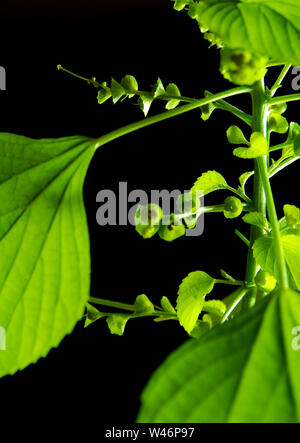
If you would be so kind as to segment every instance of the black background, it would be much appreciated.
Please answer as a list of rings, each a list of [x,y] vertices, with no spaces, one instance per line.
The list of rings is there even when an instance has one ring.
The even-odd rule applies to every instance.
[[[124,1],[99,2],[28,2],[11,2],[2,9],[0,25],[1,63],[7,70],[7,91],[0,91],[1,130],[33,137],[58,137],[77,134],[97,137],[123,125],[142,118],[141,110],[131,102],[97,105],[96,89],[55,69],[58,63],[87,77],[96,76],[99,81],[109,80],[112,75],[118,81],[126,74],[136,75],[141,89],[150,89],[159,75],[164,83],[175,82],[183,95],[201,97],[205,88],[215,93],[231,86],[218,73],[218,50],[208,48],[208,43],[202,39],[196,23],[183,14],[172,10],[172,5],[168,0],[152,1]],[[237,186],[239,174],[252,168],[250,163],[233,157],[224,133],[230,124],[239,124],[235,117],[218,111],[204,124],[198,110],[118,139],[98,150],[90,166],[84,190],[90,233],[92,257],[92,276],[91,295],[132,303],[138,294],[145,293],[156,303],[166,294],[175,304],[177,290],[181,281],[189,272],[200,269],[217,277],[220,267],[238,278],[243,278],[247,250],[232,231],[237,225],[246,235],[249,229],[238,222],[227,221],[222,215],[208,215],[205,219],[205,232],[201,237],[184,237],[170,244],[159,239],[144,240],[136,234],[132,227],[101,227],[96,224],[96,193],[102,189],[111,189],[118,193],[119,181],[128,181],[128,189],[181,189],[189,189],[197,177],[206,170],[215,169],[223,174],[231,186]],[[70,426],[84,429],[102,423],[133,423],[138,411],[140,394],[150,375],[166,356],[188,337],[176,322],[155,323],[149,319],[130,320],[123,337],[111,336],[104,319],[85,329],[80,321],[72,335],[65,338],[59,348],[51,351],[48,357],[12,377],[6,377],[0,381],[2,416],[26,418],[29,423],[37,420],[47,426],[60,419],[68,427],[67,417],[71,417]],[[294,164],[290,170],[273,179],[280,215],[282,203],[297,204],[298,192],[296,169]],[[232,101],[250,111],[250,98],[237,98]],[[222,203],[225,195],[221,193],[206,199],[210,203]],[[163,111],[163,103],[154,103],[150,115]],[[214,296],[223,298],[229,290],[217,287]],[[296,104],[291,104],[288,116],[296,118]],[[286,79],[285,91],[291,93],[291,74]]]

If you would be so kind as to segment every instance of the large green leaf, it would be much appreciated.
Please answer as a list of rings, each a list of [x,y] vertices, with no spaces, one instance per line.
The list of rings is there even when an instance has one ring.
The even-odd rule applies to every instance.
[[[256,54],[269,57],[280,62],[289,62],[296,65],[300,63],[300,15],[299,0],[206,0],[199,3],[193,3],[191,7],[191,15],[196,18],[203,27],[208,29],[222,39],[225,44],[234,48],[242,48],[250,51]]]
[[[82,315],[89,295],[90,269],[89,242],[85,211],[83,203],[82,188],[87,168],[94,152],[95,142],[85,137],[71,137],[54,140],[35,140],[10,134],[0,134],[0,325],[6,329],[6,350],[0,353],[0,376],[13,373],[36,361],[40,357],[46,355],[51,348],[57,346],[65,335],[71,332],[75,324]]]
[[[256,307],[234,319],[211,330],[199,340],[190,340],[167,358],[151,379],[142,396],[142,406],[138,418],[139,422],[257,422],[300,422],[300,386],[299,379],[300,351],[295,351],[292,347],[292,326],[300,325],[300,295],[292,290],[285,290],[262,300]]]

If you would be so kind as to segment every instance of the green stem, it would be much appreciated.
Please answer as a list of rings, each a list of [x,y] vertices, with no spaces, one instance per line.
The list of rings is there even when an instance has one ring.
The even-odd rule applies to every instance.
[[[221,324],[225,322],[229,317],[232,313],[236,307],[242,300],[247,293],[248,291],[248,289],[243,287],[239,290],[237,291],[237,295],[232,302],[228,307],[221,321]]]
[[[262,133],[267,139],[267,107],[265,103],[265,90],[264,79],[254,85],[252,95],[253,117],[252,131]],[[254,256],[252,247],[257,238],[263,235],[263,229],[256,226],[251,226],[250,239],[250,246],[248,251],[247,268],[246,267],[245,282],[253,282],[259,269]],[[253,190],[253,202],[254,210],[263,214],[266,215],[266,201],[259,170],[258,161],[255,159],[254,189]],[[244,309],[246,310],[255,303],[255,298],[256,296],[255,291],[250,291],[248,295],[245,298],[243,305]],[[267,157],[262,157],[261,161],[266,165]]]
[[[278,265],[278,269],[279,277],[278,281],[280,286],[285,288],[288,287],[288,278],[281,241],[279,225],[273,196],[268,174],[268,169],[266,161],[266,157],[261,157],[256,160],[256,179],[259,184],[260,189],[254,188],[254,203],[261,207],[256,209],[265,214],[265,208],[267,205],[268,215],[272,229],[273,249]],[[270,100],[266,100],[264,81],[261,81],[254,86],[253,93],[253,131],[261,132],[266,138],[267,132],[267,114],[266,110]],[[252,251],[248,254],[250,255],[249,268],[247,268],[247,277],[245,281],[253,281],[257,268]],[[262,230],[258,228],[259,230],[253,228],[250,241],[252,246],[254,240],[263,234]],[[258,202],[256,192],[259,192],[259,200]],[[261,192],[263,192],[263,199],[262,201]],[[248,280],[250,276],[252,279]]]
[[[273,168],[272,166],[268,172],[269,174],[269,178],[271,178],[279,172],[291,164],[298,160],[299,160],[300,157],[291,157],[293,158],[288,158],[282,161],[278,164],[275,164]]]
[[[281,240],[280,230],[274,200],[270,183],[266,164],[263,158],[259,158],[258,161],[259,169],[262,182],[266,197],[269,218],[272,229],[273,247],[274,254],[277,260],[278,266],[278,271],[279,277],[278,282],[281,287],[285,288],[289,287],[287,272]]]
[[[250,242],[240,231],[236,229],[234,232],[244,243],[249,249],[250,247]]]
[[[135,306],[133,305],[123,303],[109,300],[100,298],[90,297],[89,298],[89,302],[103,306],[107,306],[128,311],[135,312]],[[139,313],[134,313],[133,316],[135,318],[149,316],[165,316],[177,318],[177,314],[175,314],[161,310],[155,310],[151,312]]]
[[[120,309],[131,311],[135,311],[135,306],[119,302],[117,302],[105,299],[92,297],[89,297],[89,302],[101,305],[103,306],[107,306],[115,308]]]
[[[196,101],[196,102],[181,106],[175,109],[161,113],[155,116],[144,119],[125,126],[115,130],[105,135],[100,137],[96,140],[95,147],[96,149],[118,138],[135,131],[140,129],[182,114],[198,108],[202,106],[222,99],[228,97],[239,95],[245,93],[251,92],[251,88],[247,87],[238,87],[229,90],[218,93],[210,97],[205,97]]]
[[[285,64],[278,78],[273,86],[270,91],[271,91],[272,96],[275,94],[280,87],[282,82],[287,74],[292,65],[288,64]]]
[[[177,219],[181,219],[192,216],[200,215],[206,213],[216,213],[223,212],[224,210],[224,204],[220,204],[218,205],[204,206],[200,208],[196,211],[177,215]],[[252,209],[252,205],[248,203],[242,203],[243,207],[243,211],[249,211]]]
[[[287,148],[285,149],[291,148],[295,145],[293,144],[295,143],[285,142],[284,143],[276,145],[277,146],[270,147],[269,152],[273,152],[284,149]]]
[[[239,280],[234,281],[219,279],[215,279],[215,283],[229,285],[237,286],[241,286],[245,284],[244,283],[243,281],[237,281]]]
[[[268,99],[267,102],[268,106],[272,105],[284,103],[295,101],[299,101],[300,99],[300,93],[297,93],[297,94],[281,96],[276,97]]]
[[[97,88],[100,87],[100,83],[95,80],[97,79],[93,78],[89,79],[80,75],[76,74],[69,70],[65,68],[60,65],[57,65],[57,69],[60,70],[61,70],[79,79],[83,80],[89,84],[93,84],[92,85]]]

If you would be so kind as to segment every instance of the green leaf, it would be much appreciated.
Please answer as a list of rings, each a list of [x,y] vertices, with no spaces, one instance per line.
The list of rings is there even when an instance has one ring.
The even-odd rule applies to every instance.
[[[269,231],[269,224],[267,219],[262,213],[256,212],[250,212],[242,217],[242,220],[246,223],[256,226],[265,230],[265,231]]]
[[[135,301],[135,312],[140,313],[152,312],[154,311],[154,307],[152,303],[149,299],[145,294],[138,295]]]
[[[164,88],[163,84],[160,78],[159,77],[156,83],[153,88],[153,97],[155,98],[159,96],[167,94]]]
[[[126,94],[126,92],[123,87],[122,85],[112,78],[111,81],[111,94],[114,105],[115,104],[119,101],[120,98]]]
[[[205,300],[205,296],[211,292],[215,283],[215,279],[214,279],[204,272],[200,271],[196,271],[189,274],[182,282],[179,288],[176,309],[180,323],[189,334],[195,326],[200,313],[201,313]]]
[[[110,88],[107,87],[107,83],[105,82],[104,82],[100,85],[101,89],[98,92],[97,99],[99,104],[102,104],[108,100],[111,96],[111,92]]]
[[[258,0],[254,1],[220,0],[211,0],[203,2],[194,3],[189,15],[196,19],[200,25],[208,29],[219,37],[227,47],[243,49],[264,57],[268,57],[274,60],[295,65],[300,65],[300,13],[298,0]]]
[[[143,112],[145,117],[146,117],[148,113],[150,108],[153,101],[153,95],[150,93],[143,93],[145,94],[141,94],[138,100],[138,103],[140,108]]]
[[[171,96],[181,96],[180,90],[179,89],[176,84],[172,83],[171,83],[167,85],[166,90],[166,95]],[[180,101],[181,100],[173,99],[171,100],[169,100],[166,105],[166,109],[169,110],[176,108],[179,105]]]
[[[233,125],[234,126],[230,126],[226,133],[227,137],[229,143],[234,144],[244,144],[248,145],[249,143],[245,137],[241,129],[237,126]]]
[[[236,148],[233,152],[234,155],[240,158],[250,159],[255,158],[269,154],[268,153],[268,143],[264,136],[260,133],[259,132],[255,132],[251,135],[250,142],[250,147],[248,148],[242,147]]]
[[[287,204],[283,206],[285,217],[288,225],[296,226],[300,224],[300,210],[297,206]]]
[[[84,327],[86,327],[93,323],[94,322],[99,319],[107,316],[107,314],[105,313],[100,312],[98,309],[91,305],[92,304],[87,303],[87,313]]]
[[[90,272],[89,238],[82,194],[82,189],[86,171],[95,150],[95,142],[89,138],[76,136],[55,140],[49,139],[35,140],[20,136],[2,133],[0,137],[0,275],[0,325],[6,329],[7,343],[7,351],[1,354],[0,365],[0,376],[11,374],[35,362],[41,357],[46,355],[52,347],[57,347],[65,335],[72,331],[77,321],[82,318],[89,294]]]
[[[124,332],[127,321],[131,318],[131,316],[126,314],[110,314],[107,318],[106,320],[111,333],[117,335],[122,336]]]
[[[300,422],[300,381],[299,377],[300,365],[299,353],[292,349],[292,326],[300,324],[300,296],[295,292],[288,290],[267,297],[259,302],[256,307],[221,325],[217,325],[198,340],[190,340],[170,355],[154,374],[142,394],[142,404],[137,421],[143,423],[221,423],[225,422],[242,423],[257,423]]]
[[[208,194],[214,191],[221,189],[226,189],[228,185],[227,185],[226,181],[222,175],[216,171],[208,171],[204,173],[196,180],[196,181],[191,189],[193,193],[194,192],[199,191],[203,191],[204,195]]]
[[[300,259],[300,236],[291,234],[281,236],[281,241],[285,258],[289,271],[298,290],[300,290],[300,269],[299,265]],[[277,260],[273,250],[272,239],[271,237],[261,237],[255,241],[253,248],[255,258],[259,266],[265,271],[269,272],[278,279],[279,277]]]

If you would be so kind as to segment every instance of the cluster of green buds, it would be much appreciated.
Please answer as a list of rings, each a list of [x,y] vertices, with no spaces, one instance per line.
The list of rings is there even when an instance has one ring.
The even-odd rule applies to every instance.
[[[266,68],[267,58],[251,54],[248,50],[240,49],[222,48],[221,51],[220,71],[224,77],[224,78],[237,85],[251,85],[265,76],[267,70]]]
[[[144,239],[148,239],[153,237],[157,232],[160,238],[166,241],[170,242],[184,235],[185,233],[185,227],[180,219],[174,214],[164,216],[161,207],[153,203],[146,205],[141,205],[137,210],[135,217],[135,226],[136,230]]]

